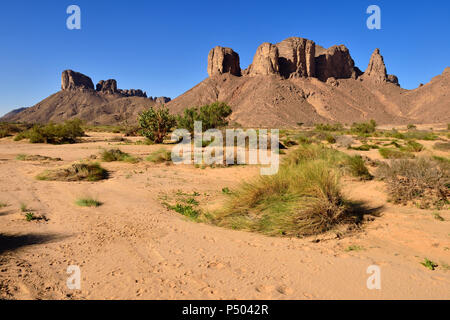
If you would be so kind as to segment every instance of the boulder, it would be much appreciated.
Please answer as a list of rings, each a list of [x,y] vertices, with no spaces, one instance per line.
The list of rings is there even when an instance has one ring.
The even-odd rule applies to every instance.
[[[388,83],[389,82],[397,85],[400,86],[398,78],[396,75],[389,74],[387,78]]]
[[[348,49],[343,44],[338,46],[333,46],[325,50],[321,50],[322,54],[318,55],[315,59],[316,67],[316,76],[319,80],[323,81],[327,81],[328,78],[342,79],[345,78],[356,78],[358,75],[358,70],[360,69],[355,69],[354,62],[352,58]]]
[[[315,44],[313,41],[297,37],[290,37],[275,45],[278,49],[279,59],[279,71],[282,76],[286,78],[299,77],[315,77]]]
[[[252,63],[246,71],[245,73],[251,75],[264,75],[279,74],[279,55],[277,46],[267,42],[260,45],[257,50]]]
[[[94,85],[90,77],[87,76],[81,73],[70,70],[66,70],[62,72],[61,89],[64,90],[94,90]]]
[[[241,74],[239,55],[230,48],[217,46],[209,52],[208,59],[208,64],[207,69],[209,76],[212,76],[220,74],[229,73],[236,76],[240,76]]]

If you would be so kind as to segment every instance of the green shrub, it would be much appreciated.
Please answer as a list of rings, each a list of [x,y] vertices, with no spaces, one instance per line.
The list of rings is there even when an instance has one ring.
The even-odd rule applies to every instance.
[[[342,131],[344,128],[342,124],[341,123],[337,123],[335,124],[317,124],[315,125],[315,129],[319,131]]]
[[[412,124],[408,124],[407,127],[408,130],[413,130],[417,129],[416,125]]]
[[[351,132],[355,133],[356,134],[370,134],[375,132],[376,130],[377,125],[375,121],[373,120],[368,121],[370,122],[364,123],[353,123],[351,127]]]
[[[399,148],[403,151],[410,152],[420,152],[424,150],[424,146],[416,141],[410,140],[408,141],[407,141],[406,145]]]
[[[65,121],[63,124],[57,124],[51,123],[46,125],[42,125],[36,124],[30,129],[26,131],[20,133],[16,136],[14,140],[17,141],[24,139],[29,139],[31,143],[44,143],[55,144],[76,143],[79,139],[81,137],[85,135],[84,131],[81,126],[81,120],[77,119]]]
[[[369,172],[362,157],[360,155],[356,155],[354,156],[350,156],[347,160],[348,169],[351,174],[356,177],[360,177],[363,180],[371,180],[373,177]]]
[[[336,141],[335,137],[331,135],[327,135],[326,140],[328,143],[332,144],[336,143]]]
[[[438,139],[438,136],[433,133],[434,132],[426,131],[421,131],[417,130],[409,131],[402,133],[395,129],[390,130],[392,131],[385,131],[384,134],[385,137],[390,137],[398,139],[407,140],[425,140],[430,141]]]
[[[216,102],[209,105],[205,105],[199,108],[197,107],[189,108],[185,109],[182,116],[178,116],[177,121],[177,127],[180,128],[185,129],[192,133],[194,132],[194,121],[202,121],[202,128],[203,132],[210,129],[224,127],[228,125],[227,117],[231,115],[232,111],[230,107],[226,104],[222,102]]]
[[[175,116],[171,115],[167,107],[163,106],[155,110],[151,107],[147,110],[141,113],[138,118],[139,125],[141,129],[141,132],[146,138],[155,143],[162,143],[165,137],[176,124]]]
[[[409,152],[403,151],[398,150],[390,148],[380,148],[379,151],[380,154],[383,158],[388,159],[403,159],[414,158],[414,155]]]

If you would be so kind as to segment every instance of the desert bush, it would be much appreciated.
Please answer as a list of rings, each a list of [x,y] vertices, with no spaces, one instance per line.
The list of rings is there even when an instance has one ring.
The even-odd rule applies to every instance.
[[[408,124],[407,127],[408,130],[413,130],[417,129],[416,125],[412,124]]]
[[[175,126],[176,122],[175,116],[171,115],[168,109],[164,106],[155,110],[151,106],[148,110],[144,111],[139,115],[138,120],[142,135],[151,141],[155,143],[162,143],[165,137],[170,130]]]
[[[370,122],[357,123],[353,123],[351,127],[351,132],[357,134],[370,134],[375,132],[376,130],[377,125],[375,121],[373,120],[368,121]]]
[[[171,160],[171,151],[164,149],[166,148],[161,148],[154,152],[149,155],[146,159],[148,161],[156,163],[170,162]]]
[[[380,165],[376,172],[376,176],[387,183],[391,200],[395,203],[406,203],[414,201],[424,208],[428,208],[432,206],[439,207],[448,204],[448,199],[450,195],[450,164],[426,158],[421,158],[417,160],[409,160],[405,159],[399,160],[394,160],[390,163],[384,163]]]
[[[79,139],[81,137],[85,135],[84,131],[81,126],[81,120],[77,119],[65,121],[63,124],[56,124],[52,123],[45,125],[36,124],[30,129],[26,131],[20,133],[16,136],[14,140],[17,141],[24,139],[29,139],[31,143],[44,143],[55,144],[76,143]]]
[[[420,152],[424,150],[424,146],[421,144],[413,140],[410,140],[406,142],[405,146],[401,147],[400,146],[400,150],[408,152]]]
[[[442,151],[450,151],[450,142],[438,142],[434,144],[433,149],[439,150]]]
[[[73,164],[68,168],[46,171],[37,176],[38,181],[39,180],[70,181],[97,181],[109,178],[108,177],[108,171],[100,166],[98,163],[76,163],[78,164]]]
[[[222,102],[216,102],[211,104],[202,106],[200,108],[196,107],[190,108],[185,109],[182,116],[178,116],[177,121],[177,127],[180,128],[185,129],[192,133],[194,132],[194,121],[202,121],[202,130],[205,131],[209,129],[225,127],[229,124],[227,118],[232,112],[231,108],[226,104]]]
[[[379,151],[380,154],[383,158],[388,159],[403,159],[414,158],[414,156],[412,153],[391,148],[380,148]]]
[[[319,131],[341,131],[345,128],[344,127],[341,123],[337,123],[335,124],[317,124],[315,125],[315,129]]]
[[[351,156],[347,158],[346,164],[349,172],[355,177],[359,177],[363,180],[371,180],[373,177],[369,172],[368,168],[367,168],[363,159],[360,155],[354,155],[356,156]]]
[[[390,130],[392,131],[385,131],[384,134],[385,137],[390,137],[398,139],[407,140],[423,140],[430,141],[439,139],[437,135],[430,131],[423,131],[415,130],[404,132],[402,133],[395,129]]]
[[[2,138],[14,135],[27,130],[32,127],[30,126],[32,125],[26,124],[14,123],[0,122],[0,138]]]
[[[140,160],[124,152],[119,149],[111,149],[109,150],[105,150],[101,153],[101,157],[102,161],[109,162],[120,161],[134,163],[136,163]]]

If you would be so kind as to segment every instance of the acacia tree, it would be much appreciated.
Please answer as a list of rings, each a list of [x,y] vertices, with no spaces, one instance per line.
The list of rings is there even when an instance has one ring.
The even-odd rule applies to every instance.
[[[141,131],[143,135],[151,141],[155,143],[162,143],[165,137],[170,130],[174,127],[176,123],[175,116],[171,115],[168,109],[164,105],[156,110],[151,107],[139,114],[138,120]]]

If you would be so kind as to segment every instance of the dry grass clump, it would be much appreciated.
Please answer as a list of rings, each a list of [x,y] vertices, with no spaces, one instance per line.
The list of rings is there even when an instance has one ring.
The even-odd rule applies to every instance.
[[[155,163],[160,163],[169,162],[172,160],[171,157],[171,151],[164,148],[161,148],[156,151],[150,154],[146,159],[148,161]]]
[[[54,158],[45,156],[37,155],[33,155],[19,154],[16,156],[16,160],[23,161],[62,161],[62,159],[60,158]]]
[[[136,163],[140,160],[124,152],[119,149],[111,149],[109,150],[104,150],[101,154],[101,160],[107,162],[120,161],[132,163]]]
[[[450,142],[438,142],[434,144],[433,148],[437,150],[444,151],[450,151]]]
[[[44,172],[37,176],[37,180],[43,180],[50,181],[48,180],[59,181],[97,181],[109,178],[108,177],[108,171],[100,166],[98,163],[77,163],[72,165],[68,168],[53,170],[48,170]]]
[[[349,157],[338,151],[318,145],[302,145],[287,156],[286,161],[282,164],[278,173],[271,176],[262,176],[251,182],[245,183],[237,190],[230,194],[230,199],[223,210],[214,214],[211,219],[214,224],[235,229],[240,229],[258,232],[270,235],[304,236],[318,234],[331,229],[343,223],[354,223],[358,220],[341,194],[339,182],[340,176],[348,167],[347,161]]]
[[[390,200],[396,203],[406,204],[412,202],[422,208],[429,208],[434,207],[439,209],[447,206],[449,202],[450,192],[450,163],[426,158],[421,158],[417,160],[411,160],[403,159],[381,164],[377,171],[376,175],[387,183],[389,190]]]

